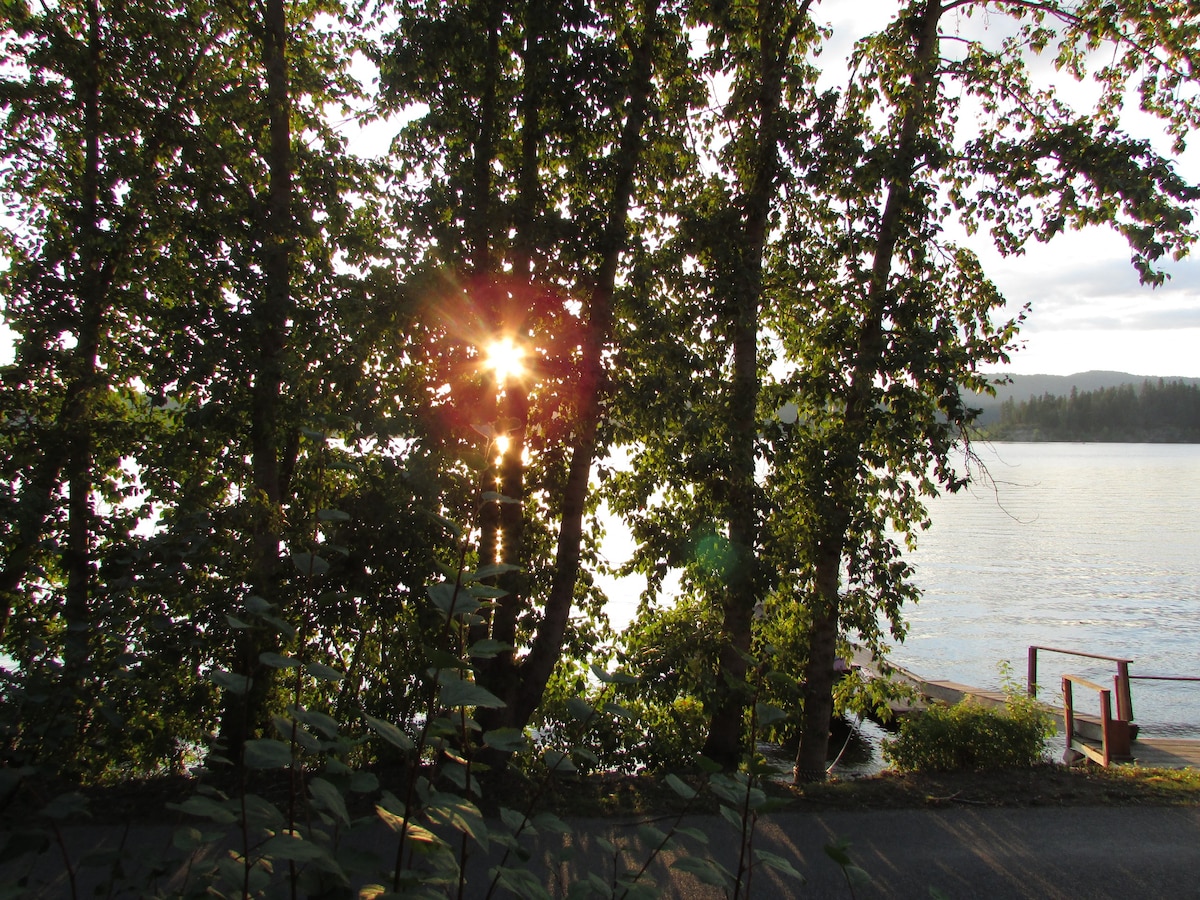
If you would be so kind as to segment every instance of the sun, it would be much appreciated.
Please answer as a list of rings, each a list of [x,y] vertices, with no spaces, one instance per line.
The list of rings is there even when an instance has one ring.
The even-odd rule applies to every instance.
[[[524,349],[518,345],[508,336],[494,341],[486,347],[484,365],[488,369],[494,373],[497,383],[503,385],[511,378],[521,377],[525,372],[524,358],[526,354]]]

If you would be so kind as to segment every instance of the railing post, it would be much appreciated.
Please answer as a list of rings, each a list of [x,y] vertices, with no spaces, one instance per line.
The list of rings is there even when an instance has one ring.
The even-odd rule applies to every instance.
[[[1102,765],[1107,768],[1111,761],[1113,748],[1111,742],[1112,730],[1111,700],[1109,692],[1103,688],[1100,692],[1101,707]]]
[[[1028,649],[1027,680],[1027,692],[1030,697],[1036,697],[1037,687],[1037,646],[1031,645]]]
[[[1064,731],[1066,742],[1066,748],[1068,752],[1072,749],[1073,731],[1073,708],[1072,685],[1068,676],[1062,677],[1062,690],[1064,706]]]
[[[1117,718],[1129,722],[1133,722],[1133,717],[1128,663],[1120,660],[1117,664],[1118,672],[1116,678],[1116,688]]]

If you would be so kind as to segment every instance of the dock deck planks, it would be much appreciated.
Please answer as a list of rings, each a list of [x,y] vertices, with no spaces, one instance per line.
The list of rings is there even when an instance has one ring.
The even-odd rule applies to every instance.
[[[1150,768],[1200,768],[1200,740],[1147,737],[1139,737],[1132,742],[1132,753],[1135,764]],[[952,705],[970,696],[986,706],[1003,706],[1006,700],[1003,692],[984,689],[946,680],[929,680],[889,663],[892,679],[912,686],[922,695],[932,701]],[[851,662],[875,678],[884,678],[879,662],[864,651],[857,649]],[[922,709],[922,702],[898,701],[892,710],[901,716]],[[1063,709],[1047,705],[1047,710],[1054,716],[1061,734],[1063,719]],[[1090,718],[1076,715],[1081,719]]]

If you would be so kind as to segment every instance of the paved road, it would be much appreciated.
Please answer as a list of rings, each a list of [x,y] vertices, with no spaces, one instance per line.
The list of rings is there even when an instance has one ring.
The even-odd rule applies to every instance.
[[[778,814],[761,821],[754,845],[785,857],[808,878],[805,885],[761,869],[752,876],[751,898],[930,898],[934,889],[949,898],[1089,898],[1154,899],[1200,897],[1200,808],[1050,808],[1016,809],[955,808],[941,810]],[[636,846],[635,825],[604,820],[576,822],[575,860],[561,867],[558,878],[550,875],[546,861],[558,857],[563,839],[553,838],[535,851],[530,870],[559,897],[558,886],[592,874],[611,874],[611,860],[596,845],[599,837]],[[723,897],[723,892],[667,869],[663,859],[650,868],[665,897],[695,900]],[[716,817],[695,817],[684,823],[705,829],[722,862],[732,866],[736,837],[730,825]],[[851,891],[841,871],[821,848],[838,838],[849,841],[851,857],[871,878]],[[130,832],[126,846],[137,853],[170,839],[161,829]],[[112,830],[76,829],[69,834],[74,854],[114,835]],[[41,873],[52,883],[31,896],[70,897],[64,876],[51,865]],[[394,853],[394,840],[381,828],[366,839],[367,849]],[[471,869],[472,897],[483,896],[485,860],[476,860]],[[645,854],[633,849],[627,856],[630,865],[640,865]],[[92,895],[81,883],[79,897]]]

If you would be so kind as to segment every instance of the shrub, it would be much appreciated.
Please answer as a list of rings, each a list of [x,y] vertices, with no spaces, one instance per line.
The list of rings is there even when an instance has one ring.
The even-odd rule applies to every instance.
[[[902,771],[920,771],[983,770],[1030,767],[1044,760],[1047,742],[1054,729],[1052,718],[1030,698],[1010,692],[1004,708],[989,708],[969,698],[953,706],[934,706],[921,715],[903,720],[897,738],[884,742],[883,753],[885,760]]]

